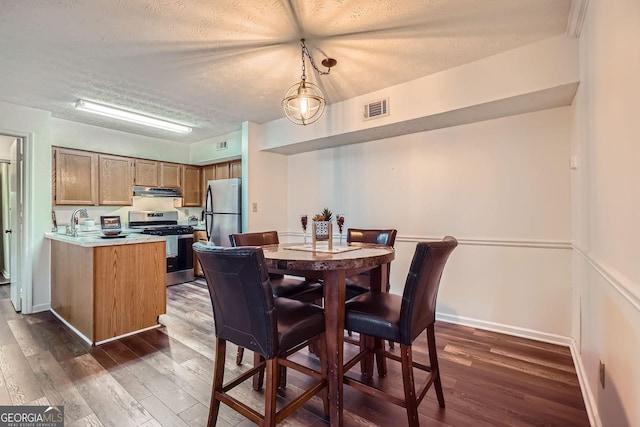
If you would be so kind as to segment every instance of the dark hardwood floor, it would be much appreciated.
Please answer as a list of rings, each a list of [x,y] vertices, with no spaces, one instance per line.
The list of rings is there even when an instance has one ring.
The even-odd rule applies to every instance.
[[[0,405],[65,405],[66,427],[87,426],[206,426],[212,377],[212,360],[214,352],[214,328],[208,292],[202,284],[190,283],[169,287],[167,314],[161,317],[162,327],[95,347],[88,346],[49,312],[27,315],[15,313],[9,299],[9,285],[0,286]],[[421,426],[588,426],[589,423],[569,350],[562,347],[451,324],[438,322],[436,328],[442,377],[447,408],[443,411],[438,407],[434,391],[430,390],[419,409]],[[404,409],[369,397],[345,386],[345,426],[407,426]],[[321,401],[317,396],[282,424],[289,426],[324,426]],[[403,394],[399,366],[389,360],[389,376],[383,379],[374,378],[374,382]],[[253,424],[223,405],[218,426],[249,426]],[[286,389],[279,394],[283,402],[308,380],[303,376],[291,371]],[[238,398],[261,406],[262,393],[252,391],[250,381],[238,389]],[[426,339],[419,337],[414,346],[414,358],[427,362]],[[235,366],[235,346],[228,345],[227,370],[237,372],[247,369],[247,365]],[[303,350],[295,359],[317,366],[317,359]],[[248,351],[244,359],[250,363],[252,356]],[[358,375],[358,369],[353,369],[349,375]],[[421,377],[417,375],[416,383],[421,385]],[[356,349],[348,348],[347,353],[352,354]]]

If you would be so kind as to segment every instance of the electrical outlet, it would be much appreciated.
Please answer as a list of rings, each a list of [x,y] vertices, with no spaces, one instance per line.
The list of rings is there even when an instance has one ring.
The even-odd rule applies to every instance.
[[[252,205],[252,211],[254,212],[258,212],[258,204],[257,202],[253,202]]]
[[[600,384],[603,389],[605,388],[605,364],[603,360],[600,360],[599,365],[599,376]]]

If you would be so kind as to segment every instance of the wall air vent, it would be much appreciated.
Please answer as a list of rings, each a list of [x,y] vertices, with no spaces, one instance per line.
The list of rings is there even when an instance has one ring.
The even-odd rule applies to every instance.
[[[223,142],[218,142],[216,145],[217,150],[224,150],[228,148],[227,143],[227,141],[221,141]]]
[[[388,98],[385,98],[367,103],[364,107],[364,119],[368,120],[385,116],[389,116],[389,102]]]

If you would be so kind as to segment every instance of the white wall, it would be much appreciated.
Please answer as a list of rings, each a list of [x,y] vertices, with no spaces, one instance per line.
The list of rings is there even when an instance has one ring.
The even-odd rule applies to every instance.
[[[53,118],[51,122],[51,138],[53,145],[119,155],[182,163],[190,163],[189,145],[103,128],[71,121]]]
[[[365,228],[398,228],[396,260],[392,264],[392,292],[401,294],[416,241],[441,237],[450,233],[462,242],[451,258],[440,292],[438,310],[442,318],[480,325],[486,328],[526,334],[547,340],[566,343],[571,331],[570,228],[569,107],[551,110],[290,156],[288,162],[288,229],[300,234],[299,214],[313,215],[327,205],[335,213],[345,213],[345,226]]]
[[[242,128],[242,142],[243,160],[242,164],[243,206],[243,232],[271,230],[285,230],[288,201],[287,196],[287,157],[283,155],[260,151],[260,142],[263,138],[262,127],[254,123],[244,122]]]
[[[237,131],[201,141],[189,145],[190,160],[189,163],[203,165],[225,161],[233,159],[241,158],[242,154],[242,131]],[[228,148],[220,150],[217,149],[217,144],[221,142],[226,142]]]
[[[15,141],[15,137],[12,137],[0,135],[0,160],[10,160],[10,150],[11,144]]]
[[[25,146],[29,172],[26,185],[36,190],[25,195],[25,201],[27,212],[24,229],[26,236],[27,244],[23,251],[25,255],[30,253],[32,265],[25,265],[22,272],[24,281],[23,286],[33,287],[32,293],[26,292],[23,301],[23,310],[27,312],[48,309],[50,298],[49,288],[50,282],[50,257],[48,245],[43,245],[44,233],[49,231],[51,227],[51,160],[50,113],[43,111],[0,102],[0,133],[26,137]]]
[[[640,110],[638,104],[640,65],[640,3],[636,0],[618,0],[614,2],[591,0],[580,40],[581,87],[576,98],[572,149],[579,166],[573,175],[573,238],[575,249],[573,276],[576,288],[574,322],[574,331],[578,344],[580,373],[587,383],[587,396],[594,409],[599,426],[635,426],[640,425],[640,318],[640,266],[637,243],[640,239],[638,216],[640,209],[640,175],[637,162],[640,157]],[[598,379],[599,360],[605,363],[605,388],[600,387]]]

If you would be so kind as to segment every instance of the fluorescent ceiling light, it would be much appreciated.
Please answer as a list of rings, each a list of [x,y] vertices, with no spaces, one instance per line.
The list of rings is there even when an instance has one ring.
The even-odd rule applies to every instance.
[[[75,105],[76,109],[118,119],[162,129],[180,133],[190,133],[193,129],[190,127],[143,115],[108,106],[103,105],[83,100],[78,100]]]

